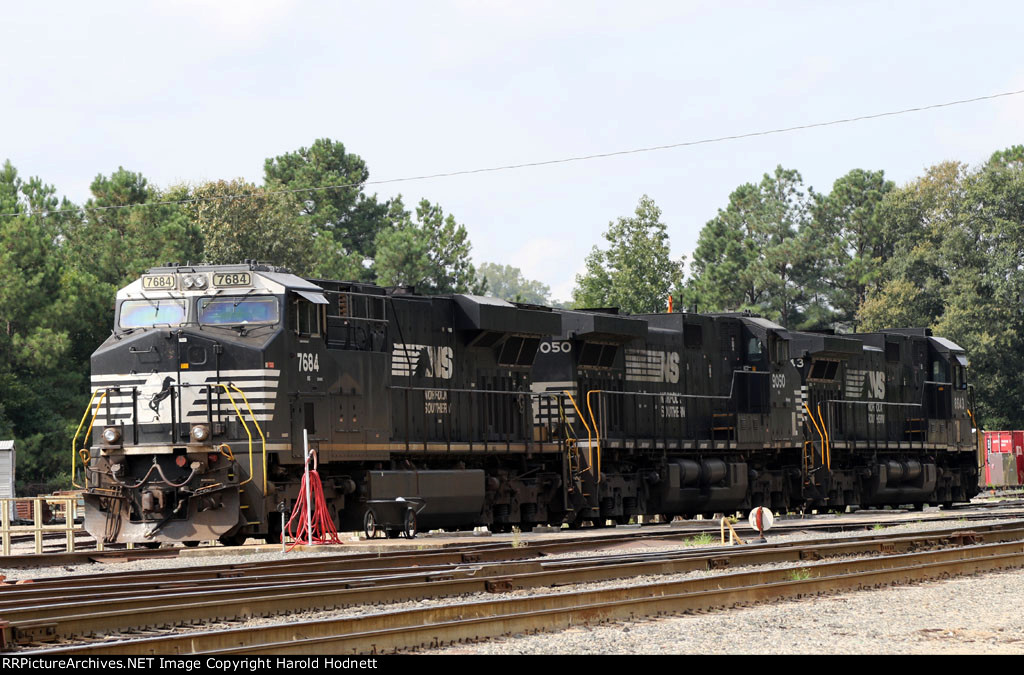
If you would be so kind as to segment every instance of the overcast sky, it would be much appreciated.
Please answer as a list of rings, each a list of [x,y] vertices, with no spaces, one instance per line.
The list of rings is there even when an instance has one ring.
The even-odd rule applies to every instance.
[[[0,86],[0,161],[9,158],[24,178],[37,175],[79,204],[86,200],[91,179],[121,167],[140,172],[156,185],[241,177],[261,184],[264,159],[331,137],[364,158],[375,180],[542,160],[689,141],[856,116],[1024,89],[1024,4],[1017,2],[609,2],[529,1],[303,2],[247,0],[169,0],[162,2],[77,2],[6,4],[0,22],[3,62]],[[585,257],[612,219],[630,214],[645,193],[663,209],[675,256],[691,254],[700,230],[741,183],[756,181],[778,164],[801,171],[806,184],[826,193],[834,180],[854,168],[879,169],[903,184],[934,163],[951,159],[977,164],[999,149],[1024,141],[1024,95],[985,102],[801,132],[538,168],[422,181],[369,189],[385,198],[401,192],[408,206],[424,197],[439,203],[469,229],[475,261],[511,264],[552,287],[554,298],[568,299]]]

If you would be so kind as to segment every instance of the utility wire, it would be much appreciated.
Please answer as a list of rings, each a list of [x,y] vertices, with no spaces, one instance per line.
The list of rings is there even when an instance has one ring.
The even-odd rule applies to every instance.
[[[256,194],[223,195],[179,200],[158,201],[135,204],[89,207],[85,206],[36,212],[31,215],[44,215],[85,211],[104,211],[147,206],[170,205],[283,194],[310,193],[409,182],[554,165],[666,150],[784,133],[851,123],[979,102],[1024,94],[1024,90],[1013,91],[891,111],[781,128],[744,133],[669,144],[530,162],[386,179],[316,187],[261,191]],[[0,213],[0,217],[26,215],[17,213]]]

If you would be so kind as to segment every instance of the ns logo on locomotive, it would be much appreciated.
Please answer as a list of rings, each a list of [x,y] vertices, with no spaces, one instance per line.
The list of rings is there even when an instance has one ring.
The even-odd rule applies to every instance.
[[[75,479],[83,481],[87,530],[105,542],[242,541],[251,536],[279,542],[278,504],[295,504],[304,465],[304,434],[316,454],[328,509],[339,530],[382,527],[389,533],[483,525],[499,530],[538,524],[626,522],[637,515],[684,516],[765,506],[775,510],[894,504],[945,504],[967,500],[979,491],[966,356],[958,346],[923,329],[897,329],[868,334],[799,333],[746,313],[621,315],[613,310],[567,311],[466,295],[422,296],[409,289],[300,278],[280,268],[248,261],[240,265],[156,267],[117,293],[114,332],[92,356],[92,399],[75,444]]]

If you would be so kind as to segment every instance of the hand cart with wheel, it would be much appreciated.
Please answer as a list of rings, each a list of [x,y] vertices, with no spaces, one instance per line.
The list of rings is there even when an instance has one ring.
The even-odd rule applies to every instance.
[[[406,498],[401,497],[393,499],[379,499],[367,501],[363,520],[364,532],[367,539],[375,538],[379,532],[383,531],[389,539],[397,537],[399,533],[410,539],[414,538],[417,530],[417,516],[426,506],[425,500],[421,498]]]

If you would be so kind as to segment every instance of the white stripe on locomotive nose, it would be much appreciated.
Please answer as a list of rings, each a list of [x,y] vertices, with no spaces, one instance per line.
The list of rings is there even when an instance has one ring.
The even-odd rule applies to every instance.
[[[263,377],[269,379],[276,379],[280,377],[281,369],[267,369],[242,369],[222,370],[218,373],[222,382],[232,378],[242,378]],[[195,379],[197,381],[216,381],[218,375],[217,371],[211,370],[170,370],[166,371],[158,371],[154,374],[161,376],[174,376],[179,375]],[[136,373],[132,374],[94,374],[90,376],[93,383],[110,381],[115,382],[135,381],[144,382],[155,373]]]
[[[205,418],[207,414],[207,388],[211,389],[211,402],[215,407],[219,397],[222,415],[226,405],[231,415],[231,404],[223,394],[224,389],[217,384],[218,373],[214,371],[166,371],[142,375],[134,374],[92,375],[93,392],[101,392],[109,388],[119,388],[121,391],[110,391],[100,407],[100,415],[110,414],[110,419],[130,419],[134,410],[141,416],[149,416],[148,405],[149,397],[140,393],[147,381],[169,377],[181,383],[178,389],[182,398],[182,413],[185,418]],[[220,371],[220,382],[228,386],[228,390],[239,406],[245,408],[247,398],[255,419],[261,422],[271,421],[276,403],[276,393],[278,389],[280,369],[233,369]],[[133,387],[137,391],[134,408],[132,392]],[[231,385],[245,393],[243,398]],[[142,420],[145,425],[153,420]]]

